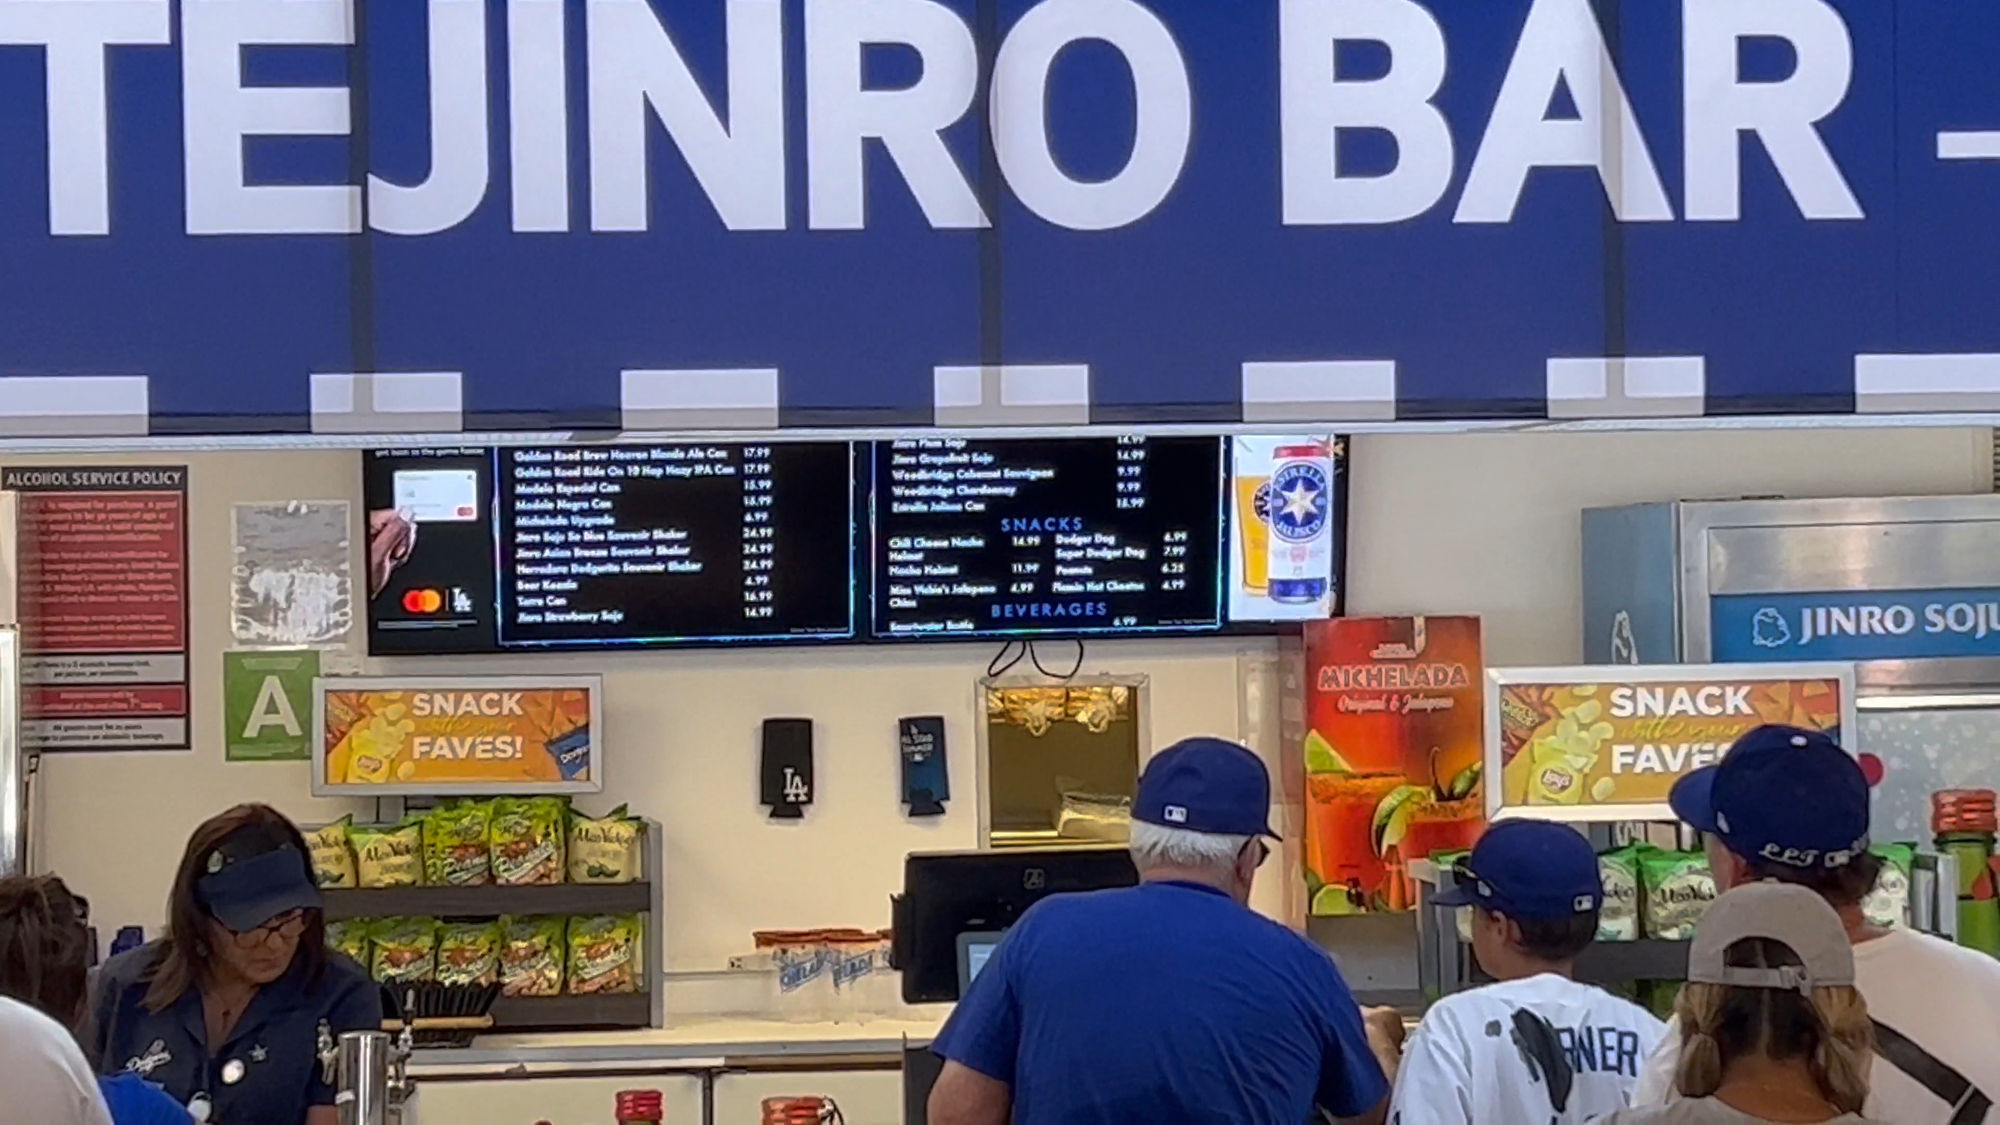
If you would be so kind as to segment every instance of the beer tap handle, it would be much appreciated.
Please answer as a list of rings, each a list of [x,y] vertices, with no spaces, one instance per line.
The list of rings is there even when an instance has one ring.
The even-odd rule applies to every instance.
[[[327,1020],[321,1019],[317,1025],[316,1048],[317,1057],[322,1071],[322,1081],[329,1086],[335,1084],[337,1073],[338,1046],[332,1034]]]

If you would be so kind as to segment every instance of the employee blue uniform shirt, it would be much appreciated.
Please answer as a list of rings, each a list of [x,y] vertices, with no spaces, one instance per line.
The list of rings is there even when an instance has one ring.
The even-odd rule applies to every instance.
[[[282,978],[260,989],[224,1043],[209,1049],[201,998],[195,990],[161,1013],[148,1012],[142,1004],[148,986],[140,977],[161,951],[157,941],[115,957],[102,967],[93,996],[97,1057],[105,1073],[130,1072],[160,1086],[176,1101],[185,1104],[205,1092],[214,1106],[210,1119],[223,1125],[299,1125],[310,1107],[334,1104],[334,1090],[324,1080],[317,1054],[318,1028],[323,1021],[336,1039],[341,1032],[380,1029],[383,1012],[378,988],[351,959],[329,951],[323,974],[309,982],[300,961]]]
[[[1382,1100],[1390,1088],[1367,1046],[1359,1010],[1329,956],[1298,935],[1212,889],[1184,883],[1154,882],[1132,888],[1050,897],[1032,907],[1006,936],[965,994],[932,1047],[939,1056],[1011,1085],[1015,1123],[1117,1123],[1228,1122],[1246,1125],[1301,1125],[1317,1107],[1340,1117],[1359,1116]]]

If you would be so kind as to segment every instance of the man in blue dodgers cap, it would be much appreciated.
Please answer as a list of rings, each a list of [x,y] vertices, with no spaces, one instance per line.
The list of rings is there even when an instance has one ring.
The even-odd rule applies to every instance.
[[[1458,871],[1458,884],[1431,899],[1436,905],[1472,908],[1472,946],[1479,965],[1497,982],[1442,998],[1430,1008],[1411,1037],[1396,1080],[1391,1119],[1399,1125],[1531,1125],[1588,1121],[1627,1107],[1643,1060],[1653,1051],[1665,1026],[1639,1006],[1573,979],[1574,958],[1596,938],[1603,897],[1598,861],[1590,842],[1572,826],[1517,819],[1499,823],[1487,830]]]
[[[1253,877],[1269,853],[1270,780],[1263,763],[1245,747],[1206,737],[1179,742],[1151,759],[1140,779],[1129,843],[1142,881],[1138,887],[1049,897],[1025,912],[972,983],[932,1047],[946,1061],[929,1101],[928,1120],[940,1125],[1215,1122],[1237,1125],[1299,1125],[1317,1112],[1374,1123],[1384,1119],[1388,1087],[1378,1055],[1394,1056],[1401,1028],[1393,1011],[1364,1018],[1329,956],[1302,937],[1246,907]]]
[[[1768,724],[1744,734],[1719,763],[1685,776],[1669,795],[1675,814],[1702,833],[1718,891],[1751,881],[1774,880],[1806,887],[1820,894],[1839,914],[1855,951],[1856,983],[1876,1023],[1877,1052],[1866,1116],[1903,1125],[2000,1125],[1990,1099],[2000,1096],[2000,961],[1911,929],[1882,930],[1868,923],[1861,904],[1875,884],[1882,862],[1869,851],[1869,786],[1859,764],[1825,732]],[[1671,1099],[1680,1037],[1670,1031],[1644,1069],[1634,1104],[1658,1104]]]

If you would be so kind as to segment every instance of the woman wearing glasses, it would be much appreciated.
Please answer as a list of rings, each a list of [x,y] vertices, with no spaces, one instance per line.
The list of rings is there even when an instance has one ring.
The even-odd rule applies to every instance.
[[[211,819],[195,829],[180,863],[171,893],[167,936],[113,959],[102,970],[92,999],[94,1051],[105,1070],[138,1073],[190,1107],[196,1120],[218,1125],[337,1125],[333,1093],[316,1055],[321,1029],[331,1034],[379,1028],[382,1016],[379,992],[358,965],[325,949],[324,926],[305,842],[296,827],[270,807],[244,804]]]

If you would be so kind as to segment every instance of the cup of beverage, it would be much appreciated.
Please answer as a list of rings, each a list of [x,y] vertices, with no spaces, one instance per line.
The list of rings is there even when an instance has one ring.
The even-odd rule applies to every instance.
[[[1268,587],[1269,537],[1269,493],[1270,479],[1268,475],[1238,475],[1235,479],[1235,518],[1240,531],[1239,540],[1242,562],[1242,585],[1248,592],[1263,595]]]

